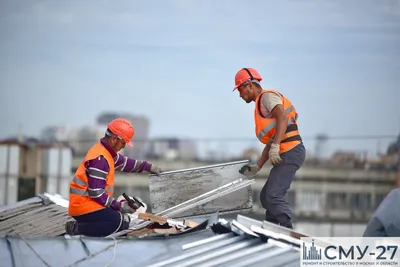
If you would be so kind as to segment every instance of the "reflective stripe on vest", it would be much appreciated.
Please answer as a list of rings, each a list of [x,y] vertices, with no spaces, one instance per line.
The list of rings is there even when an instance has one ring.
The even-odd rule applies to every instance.
[[[261,94],[256,98],[256,104],[254,112],[254,116],[256,129],[256,136],[262,143],[267,144],[273,141],[275,136],[276,128],[276,118],[265,118],[263,117],[260,109],[261,105],[261,98],[264,93],[269,92],[277,94],[282,100],[283,105],[287,119],[287,124],[286,131],[282,139],[280,146],[280,152],[283,153],[289,150],[296,145],[302,141],[298,130],[297,123],[297,118],[298,116],[296,110],[290,101],[277,91],[271,90],[263,90]]]
[[[258,137],[259,141],[260,140],[270,131],[276,126],[276,120],[275,120],[269,124],[264,128],[261,130],[257,137]],[[285,110],[285,111],[287,115],[291,112],[295,110],[293,106],[292,105]],[[292,124],[296,121],[297,118],[290,117],[288,120],[288,126]]]
[[[94,189],[90,191],[82,189],[74,188],[70,187],[70,194],[73,194],[81,196],[88,196],[95,197],[102,194],[105,190],[106,193],[111,192],[113,192],[114,186],[110,186],[105,189],[106,190],[99,188],[101,189]],[[80,179],[76,177],[75,177],[71,180],[78,185],[88,188],[88,184]],[[100,192],[95,192],[98,191]]]
[[[112,197],[114,186],[114,170],[115,172],[114,160],[111,153],[102,144],[101,141],[91,147],[78,167],[75,173],[75,177],[70,181],[70,190],[68,210],[68,216],[77,216],[99,210],[109,206],[114,198]],[[98,158],[100,156],[105,158],[109,166],[108,172],[94,168],[90,168],[90,175],[91,177],[104,180],[106,184],[105,189],[101,188],[93,188],[89,189],[89,171],[86,167],[86,163],[90,160]],[[106,203],[103,205],[96,201],[96,197],[101,195],[101,193],[106,193],[107,197]]]

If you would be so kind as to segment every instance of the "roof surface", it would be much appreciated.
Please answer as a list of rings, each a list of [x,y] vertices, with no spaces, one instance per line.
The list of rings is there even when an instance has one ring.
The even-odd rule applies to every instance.
[[[48,197],[43,195],[22,201],[21,201],[9,206],[4,206],[0,208],[0,235],[11,235],[34,236],[57,236],[65,233],[64,226],[66,221],[70,219],[67,213],[67,208],[56,204],[50,201]]]
[[[299,266],[299,252],[289,248],[285,248],[263,242],[257,238],[249,239],[243,236],[221,235],[221,240],[183,251],[181,246],[216,235],[209,229],[192,234],[154,239],[150,238],[132,239],[111,239],[80,237],[67,238],[63,237],[30,238],[16,237],[4,237],[0,239],[1,261],[4,266],[24,266],[29,267],[52,266],[154,266],[266,266]]]
[[[282,236],[287,237],[289,241],[295,236],[292,231],[240,215],[231,221],[226,221],[221,225],[222,218],[218,219],[218,215],[214,215],[207,218],[197,219],[207,223],[206,229],[189,232],[177,235],[162,235],[139,237],[95,238],[80,236],[64,236],[64,222],[69,219],[66,208],[64,203],[53,196],[47,194],[20,202],[14,205],[0,208],[1,223],[0,228],[0,258],[1,266],[24,266],[28,267],[53,266],[138,266],[142,267],[171,266],[223,266],[235,267],[244,266],[248,267],[257,266],[300,266],[300,253],[296,242],[283,242]],[[215,224],[221,224],[218,231]]]

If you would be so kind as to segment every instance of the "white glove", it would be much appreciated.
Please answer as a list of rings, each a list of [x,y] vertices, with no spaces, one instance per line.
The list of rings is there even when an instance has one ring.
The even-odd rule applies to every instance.
[[[256,175],[260,170],[260,169],[257,164],[245,164],[239,171],[239,172],[249,178],[250,178]]]
[[[152,164],[150,171],[151,174],[157,174],[155,175],[160,176],[161,172],[162,172],[161,168],[158,167]]]
[[[278,144],[272,143],[269,150],[269,158],[271,161],[272,165],[276,165],[280,164],[282,160],[279,153],[280,151],[280,145]]]

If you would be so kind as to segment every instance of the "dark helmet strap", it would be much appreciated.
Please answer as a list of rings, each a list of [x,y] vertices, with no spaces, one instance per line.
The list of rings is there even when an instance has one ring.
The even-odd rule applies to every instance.
[[[250,71],[246,68],[242,68],[249,74],[251,80],[254,80],[254,78]]]

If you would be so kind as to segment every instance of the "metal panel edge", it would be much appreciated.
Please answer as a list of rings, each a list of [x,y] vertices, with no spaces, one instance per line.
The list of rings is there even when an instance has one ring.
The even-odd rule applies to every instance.
[[[177,170],[162,172],[161,175],[165,175],[177,173],[182,172],[198,170],[206,169],[211,168],[226,166],[228,166],[236,164],[245,164],[249,162],[249,160],[240,160],[242,161],[237,161],[210,165],[189,168]],[[149,177],[157,176],[155,174],[150,174]]]

